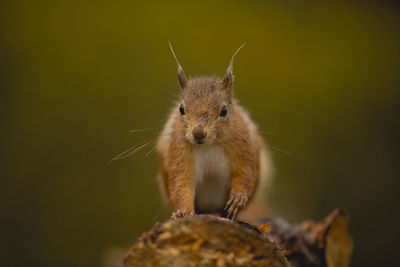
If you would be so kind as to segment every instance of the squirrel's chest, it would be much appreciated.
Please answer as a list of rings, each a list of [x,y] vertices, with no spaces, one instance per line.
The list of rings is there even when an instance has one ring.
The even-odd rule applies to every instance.
[[[225,155],[221,147],[216,145],[211,146],[197,147],[193,149],[195,166],[194,167],[194,183],[195,203],[198,209],[209,212],[223,208],[230,190],[230,172],[229,161]]]

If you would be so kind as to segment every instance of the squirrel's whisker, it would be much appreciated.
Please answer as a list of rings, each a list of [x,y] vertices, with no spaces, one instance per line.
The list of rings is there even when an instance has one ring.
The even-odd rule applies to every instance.
[[[268,144],[266,144],[268,147],[272,149],[283,153],[291,156],[295,156],[294,154],[285,150],[272,146]]]
[[[113,161],[122,159],[130,156],[143,149],[147,146],[151,144],[156,142],[156,139],[150,139],[152,140],[147,140],[143,142],[141,142],[130,148],[121,153],[109,161],[108,164],[109,164]]]
[[[156,127],[152,128],[147,128],[134,130],[130,130],[130,133],[142,132],[146,131],[157,130],[161,129],[161,127]]]

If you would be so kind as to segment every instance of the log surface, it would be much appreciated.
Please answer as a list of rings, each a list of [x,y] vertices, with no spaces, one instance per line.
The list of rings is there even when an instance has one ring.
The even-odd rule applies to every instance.
[[[133,266],[269,266],[273,267],[290,266],[280,249],[275,245],[264,235],[255,228],[249,225],[209,215],[194,215],[192,216],[186,216],[182,219],[168,220],[162,224],[158,224],[149,232],[143,235],[131,248],[124,260],[124,267]]]
[[[143,234],[128,251],[123,262],[123,267],[138,266],[265,266],[278,267],[282,266],[307,267],[345,267],[349,266],[353,245],[348,229],[348,217],[344,209],[338,209],[319,222],[309,220],[298,225],[289,223],[282,219],[272,219],[270,230],[263,234],[259,229],[268,229],[268,227],[261,227],[210,215],[193,215],[178,219],[171,219],[162,223],[158,223],[148,232]]]

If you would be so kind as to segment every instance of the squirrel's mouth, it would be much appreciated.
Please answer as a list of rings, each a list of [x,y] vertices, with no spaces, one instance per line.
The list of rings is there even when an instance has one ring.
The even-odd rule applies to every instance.
[[[209,145],[214,143],[214,138],[210,137],[199,138],[195,138],[192,136],[186,136],[187,139],[192,145],[199,146]]]
[[[192,143],[197,145],[201,145],[206,143],[206,137],[204,136],[200,137],[194,136],[191,141]]]
[[[206,139],[202,139],[200,140],[196,139],[192,138],[194,139],[189,139],[189,142],[193,145],[198,146],[202,146],[207,144],[208,142],[207,143]]]

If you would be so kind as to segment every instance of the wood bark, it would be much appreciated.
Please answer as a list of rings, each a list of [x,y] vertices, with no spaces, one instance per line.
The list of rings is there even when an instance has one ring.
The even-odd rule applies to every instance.
[[[348,217],[344,209],[337,209],[324,219],[319,222],[307,221],[297,225],[291,224],[280,218],[269,220],[270,224],[262,225],[251,225],[246,223],[227,220],[227,219],[210,215],[193,215],[178,219],[171,219],[162,223],[158,223],[148,232],[143,234],[131,247],[124,258],[123,267],[138,266],[264,266],[279,267],[284,266],[315,267],[319,266],[336,267],[342,267],[349,266],[352,249],[352,240],[348,231]]]

